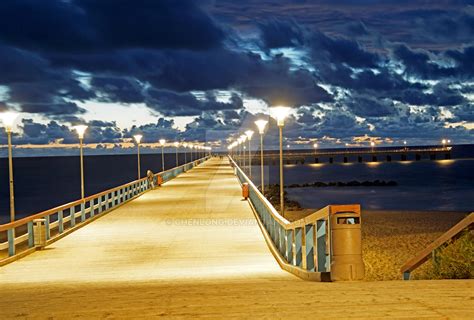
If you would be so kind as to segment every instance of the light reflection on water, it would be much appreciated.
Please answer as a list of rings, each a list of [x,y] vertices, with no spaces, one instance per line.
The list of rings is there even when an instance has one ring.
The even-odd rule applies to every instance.
[[[397,182],[399,186],[391,187],[337,187],[315,188],[292,188],[287,190],[291,198],[300,202],[304,207],[319,208],[331,203],[360,203],[368,209],[407,210],[445,210],[474,211],[474,159],[458,159],[454,160],[374,162],[354,163],[329,163],[285,165],[285,185],[295,184],[312,183],[316,181],[329,182],[367,181],[382,180],[388,181],[392,180]],[[278,183],[279,177],[278,166],[265,166],[266,180],[270,177],[270,183]],[[257,173],[254,177],[254,181],[261,181]]]

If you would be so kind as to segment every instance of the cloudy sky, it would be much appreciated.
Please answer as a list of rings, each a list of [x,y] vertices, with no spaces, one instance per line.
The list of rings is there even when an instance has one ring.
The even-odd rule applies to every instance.
[[[15,110],[21,114],[16,122],[14,141],[18,149],[54,154],[73,147],[77,139],[70,126],[86,122],[89,127],[85,140],[93,149],[117,152],[131,148],[130,137],[139,131],[151,147],[160,137],[170,140],[205,141],[217,147],[227,145],[226,138],[253,126],[253,121],[268,114],[268,106],[285,105],[294,108],[284,131],[288,144],[309,147],[315,141],[326,147],[363,144],[371,140],[384,145],[397,144],[404,140],[414,144],[438,143],[441,138],[448,137],[456,143],[472,143],[474,132],[474,1],[426,0],[214,0],[1,0],[0,5],[0,110]],[[271,123],[267,139],[269,145],[276,143],[275,124]],[[0,144],[5,144],[5,133],[1,128]]]

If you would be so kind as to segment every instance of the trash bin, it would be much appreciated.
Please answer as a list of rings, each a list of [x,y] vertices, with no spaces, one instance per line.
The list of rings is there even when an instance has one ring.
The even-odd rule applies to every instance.
[[[365,269],[362,257],[361,234],[361,226],[360,205],[353,205],[351,206],[331,206],[330,215],[331,243],[331,281],[363,280],[365,273]]]
[[[157,175],[157,186],[161,186],[163,183],[163,177],[161,175]]]
[[[46,225],[45,227],[46,220],[44,219],[35,219],[34,221],[33,219],[34,231],[34,246],[40,249],[44,248],[46,245]]]
[[[245,200],[248,199],[249,195],[249,187],[248,183],[243,183],[242,186],[242,195]]]

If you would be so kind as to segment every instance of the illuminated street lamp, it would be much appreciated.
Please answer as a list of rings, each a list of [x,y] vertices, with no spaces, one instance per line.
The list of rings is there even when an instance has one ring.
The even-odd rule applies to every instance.
[[[372,140],[370,144],[371,146],[371,152],[374,152],[374,148],[375,144]]]
[[[80,144],[80,163],[81,183],[81,199],[85,199],[84,176],[83,153],[83,142],[85,131],[89,128],[85,125],[78,125],[72,128],[76,130],[76,131],[78,135]]]
[[[407,141],[405,140],[403,141],[405,152],[407,149]]]
[[[318,147],[318,143],[314,143],[313,146],[315,154],[316,156],[316,151]]]
[[[247,140],[247,136],[244,134],[243,133],[240,137],[241,141],[241,156],[243,163],[242,168],[243,166],[244,172],[245,170],[246,163],[245,154],[245,141]]]
[[[187,143],[183,143],[184,151],[184,159],[185,157],[184,161],[185,160],[184,162],[186,165],[187,161],[187,149],[188,145]]]
[[[178,154],[179,142],[174,142],[174,145],[176,149],[176,167],[180,166],[179,165]]]
[[[13,172],[12,151],[12,147],[11,136],[13,124],[19,114],[12,112],[5,112],[0,114],[0,117],[5,127],[6,132],[8,141],[8,156],[9,172],[10,206],[10,219],[12,223],[15,219],[15,215],[14,194],[14,183]]]
[[[255,132],[251,130],[247,130],[245,133],[247,137],[248,141],[248,164],[249,174],[250,180],[252,177],[252,173],[251,169],[252,165],[251,156],[251,139],[254,133]]]
[[[143,137],[141,134],[136,134],[138,135],[134,135],[133,137],[137,145],[137,155],[138,173],[138,181],[140,178],[140,170],[140,143]]]
[[[190,161],[192,162],[194,160],[193,157],[193,144],[189,143],[191,144],[188,144],[188,146],[190,150]]]
[[[279,130],[279,137],[280,159],[280,210],[283,217],[284,217],[284,187],[283,164],[283,137],[282,132],[284,125],[285,118],[289,115],[290,108],[286,107],[275,107],[271,108],[271,112],[272,116],[276,119]]]
[[[164,156],[164,146],[166,142],[166,140],[164,139],[160,139],[159,142],[161,146],[162,163],[162,171],[165,171]]]
[[[264,194],[264,160],[263,155],[264,157],[263,140],[263,136],[265,132],[266,124],[267,126],[268,121],[264,120],[256,120],[255,123],[259,131],[260,137],[260,157],[261,177],[261,188],[263,196]]]

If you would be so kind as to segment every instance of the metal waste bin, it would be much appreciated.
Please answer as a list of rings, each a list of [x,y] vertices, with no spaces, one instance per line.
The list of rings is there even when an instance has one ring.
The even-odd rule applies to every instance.
[[[161,175],[157,175],[157,186],[161,186],[163,183],[163,177]]]
[[[360,205],[348,205],[344,206],[331,206],[330,215],[331,243],[331,281],[363,280],[365,273],[365,269],[362,257],[361,234],[361,226]]]
[[[40,249],[44,248],[46,245],[46,224],[45,226],[46,220],[44,219],[35,219],[34,221],[33,219],[34,228],[33,233],[34,231],[34,246]]]
[[[249,195],[249,187],[248,183],[243,183],[242,186],[242,196],[245,200],[248,199]]]

